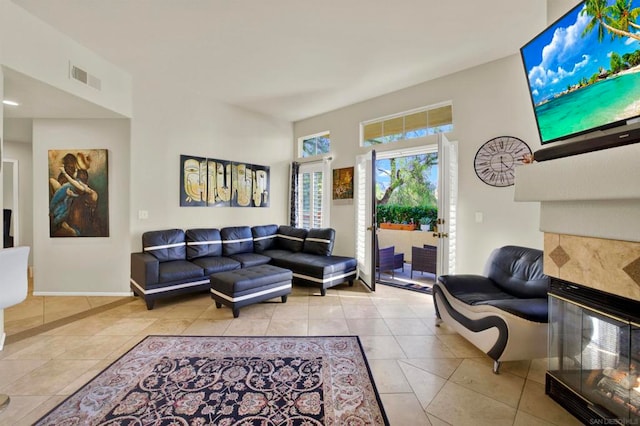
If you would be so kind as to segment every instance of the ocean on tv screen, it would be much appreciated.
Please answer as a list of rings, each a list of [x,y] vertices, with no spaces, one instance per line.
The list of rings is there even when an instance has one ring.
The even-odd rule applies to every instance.
[[[640,72],[635,72],[616,76],[587,86],[550,100],[535,107],[541,138],[543,142],[555,140],[565,136],[575,134],[640,115]]]

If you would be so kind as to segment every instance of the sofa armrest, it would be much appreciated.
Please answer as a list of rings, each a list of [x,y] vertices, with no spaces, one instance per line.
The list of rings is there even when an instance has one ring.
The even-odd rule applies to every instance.
[[[140,285],[146,288],[149,285],[155,284],[159,282],[159,262],[157,258],[147,253],[141,252],[134,253],[131,253],[131,279]]]
[[[438,277],[438,282],[455,291],[454,289],[463,288],[482,290],[490,282],[494,287],[495,285],[491,280],[484,276],[471,274],[461,274],[459,275],[442,275]]]
[[[512,299],[515,297],[505,292],[491,279],[480,275],[473,275],[447,275],[439,276],[436,285],[444,288],[453,297],[469,305],[473,305],[487,300]]]

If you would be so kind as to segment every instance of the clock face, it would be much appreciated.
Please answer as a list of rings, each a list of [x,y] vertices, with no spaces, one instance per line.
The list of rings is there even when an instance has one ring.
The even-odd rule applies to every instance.
[[[515,174],[515,167],[523,163],[525,155],[531,155],[532,151],[526,143],[517,138],[509,136],[501,136],[490,140],[483,144],[477,152],[474,161],[474,168],[477,175],[481,180],[491,186],[502,187],[510,186],[514,184]]]

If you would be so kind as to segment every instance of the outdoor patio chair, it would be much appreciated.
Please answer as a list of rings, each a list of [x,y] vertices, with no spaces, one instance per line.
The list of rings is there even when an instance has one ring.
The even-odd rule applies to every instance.
[[[376,235],[376,247],[378,247],[376,258],[376,269],[378,272],[378,279],[380,279],[380,272],[390,272],[393,278],[395,276],[395,269],[402,269],[404,272],[404,253],[395,253],[395,246],[391,246],[383,248],[379,248],[379,243]]]
[[[425,245],[422,248],[413,246],[412,249],[411,274],[412,279],[414,271],[427,272],[434,274],[436,274],[437,256],[437,246]]]

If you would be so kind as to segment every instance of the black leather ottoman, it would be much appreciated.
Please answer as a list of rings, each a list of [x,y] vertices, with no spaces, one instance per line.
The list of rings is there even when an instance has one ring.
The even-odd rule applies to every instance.
[[[211,296],[219,309],[223,304],[232,308],[234,318],[239,317],[239,309],[244,306],[280,296],[284,304],[287,299],[287,295],[291,293],[292,281],[292,272],[286,269],[266,264],[229,271],[210,274]]]

